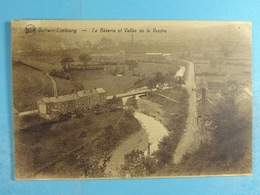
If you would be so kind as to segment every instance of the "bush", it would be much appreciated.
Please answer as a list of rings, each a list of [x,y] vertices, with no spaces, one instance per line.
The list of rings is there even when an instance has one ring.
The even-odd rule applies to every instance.
[[[50,75],[56,77],[68,80],[71,80],[71,78],[70,74],[67,73],[63,71],[52,70],[50,73]]]
[[[135,98],[131,97],[132,98],[127,99],[126,106],[133,107],[131,108],[137,109],[138,108],[137,101]]]

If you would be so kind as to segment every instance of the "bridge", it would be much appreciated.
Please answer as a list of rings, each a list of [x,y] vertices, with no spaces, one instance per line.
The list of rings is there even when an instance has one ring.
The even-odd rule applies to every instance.
[[[38,109],[34,109],[36,110],[31,110],[27,111],[19,112],[19,117],[25,116],[28,115],[33,115],[38,114]]]
[[[153,92],[158,90],[155,88],[153,89],[148,89],[138,90],[134,90],[129,92],[118,94],[111,96],[107,96],[107,100],[112,99],[114,97],[120,98],[129,97],[133,97],[137,95],[146,95],[148,91],[149,92]]]
[[[144,95],[146,96],[148,92],[155,92],[159,90],[156,88],[152,88],[154,89],[137,89],[124,93],[118,94],[111,96],[107,96],[107,100],[114,98],[112,97],[121,98],[135,97],[134,98],[137,96]],[[24,111],[19,113],[19,117],[22,117],[28,115],[33,115],[38,114],[38,109],[36,109],[34,110]],[[164,97],[168,99],[177,103],[179,102],[177,101],[172,99],[161,94],[157,94]],[[162,89],[169,89],[169,87],[165,87]]]

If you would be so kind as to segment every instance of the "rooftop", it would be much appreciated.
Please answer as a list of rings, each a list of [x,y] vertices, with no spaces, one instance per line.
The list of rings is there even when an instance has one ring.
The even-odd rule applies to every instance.
[[[70,94],[66,95],[58,96],[54,97],[42,98],[41,100],[46,103],[55,102],[62,102],[72,100],[78,99],[79,98],[77,94]]]
[[[164,55],[161,53],[143,53],[146,55]]]
[[[42,101],[46,103],[55,102],[61,102],[73,100],[79,99],[80,97],[84,97],[95,94],[105,93],[105,90],[102,88],[98,88],[94,89],[90,89],[79,91],[75,94],[69,94],[60,96],[52,97],[46,97],[41,99],[41,101]]]

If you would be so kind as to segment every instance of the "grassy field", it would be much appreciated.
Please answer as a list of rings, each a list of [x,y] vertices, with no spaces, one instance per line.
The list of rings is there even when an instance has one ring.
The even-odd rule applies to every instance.
[[[107,91],[107,95],[112,95],[124,92],[126,90],[134,86],[134,82],[138,80],[138,76],[133,76],[133,74],[145,75],[147,77],[155,76],[153,74],[157,72],[162,72],[162,74],[165,74],[177,68],[177,66],[172,64],[149,63],[140,62],[137,68],[136,67],[133,71],[129,70],[125,70],[125,75],[120,77],[121,76],[114,76],[110,73],[102,70],[103,71],[71,71],[70,73],[72,77],[73,81],[78,82],[76,83],[81,83],[85,89],[93,88],[98,87],[102,87]]]
[[[155,63],[143,62],[139,62],[139,63],[138,67],[133,70],[141,75],[144,74],[147,76],[153,76],[153,74],[157,72],[162,72],[160,73],[164,74],[168,73],[177,69],[179,65],[176,63]]]
[[[54,69],[59,70],[61,70],[62,67],[61,67],[60,63],[56,63],[49,61],[45,60],[47,61],[40,61],[42,60],[27,58],[29,59],[23,59],[22,61],[27,64],[28,64],[45,72],[46,73],[47,73]]]
[[[70,80],[63,79],[55,77],[53,77],[56,82],[58,95],[64,95],[72,93],[73,89],[75,89],[75,82],[74,82]]]
[[[132,75],[144,75],[147,77],[152,77],[154,73],[158,72],[162,72],[162,74],[165,74],[175,70],[179,67],[177,62],[167,63],[159,63],[143,62],[139,62],[138,66],[132,70],[128,70],[127,66],[118,66],[125,70],[125,75],[121,77],[117,76],[113,76],[109,71],[88,71],[84,70],[78,71],[70,71],[69,73],[72,77],[72,82],[56,78],[55,79],[57,83],[58,90],[58,94],[62,94],[60,95],[71,93],[74,84],[77,83],[83,85],[84,88],[87,89],[98,87],[103,87],[107,91],[107,95],[112,95],[124,92],[124,91],[133,87],[134,86],[134,82],[138,80],[138,77]],[[67,55],[73,57],[76,62],[78,59],[78,54],[80,51],[73,50],[71,51],[56,51],[50,52],[46,51],[31,53],[25,53],[22,55],[17,55],[14,59],[20,60],[29,65],[43,71],[45,73],[49,73],[52,69],[61,70],[61,66],[60,61]],[[112,66],[108,66],[109,69],[114,67]]]
[[[62,51],[36,51],[38,52],[33,52],[27,53],[25,52],[19,55],[17,54],[13,54],[13,59],[18,60],[20,60],[27,64],[31,64],[30,65],[39,69],[47,73],[48,72],[52,70],[52,69],[61,70],[61,66],[60,62],[62,59]]]
[[[29,67],[24,65],[20,63],[14,63],[13,66],[13,74],[12,72],[13,80],[13,100],[14,106],[18,111],[22,111],[34,109],[37,107],[37,100],[43,97],[48,96],[52,96],[53,94],[52,84],[49,78],[42,72]]]
[[[213,68],[214,67],[209,64],[196,64],[195,62],[195,66],[199,68],[203,73],[210,73],[214,71],[217,72],[225,74],[242,74],[244,72],[251,72],[252,70],[253,69],[249,66],[244,66],[228,65],[217,65]]]
[[[134,83],[137,79],[137,77],[133,76],[130,74],[125,74],[127,75],[121,77],[112,75],[107,72],[101,71],[74,71],[70,72],[71,75],[74,82],[81,83],[85,89],[88,89],[101,87],[105,89],[107,93],[107,95],[112,95],[116,94],[121,93],[126,89],[130,88],[130,87],[134,86]]]
[[[159,104],[163,106],[163,107],[169,115],[173,115],[178,113],[179,109],[179,104],[169,100],[163,97],[162,97],[155,93],[152,93],[148,98],[149,100]],[[160,94],[164,95],[175,100],[179,101],[180,98],[182,93],[176,88],[177,89],[171,89],[170,91],[168,90],[164,90],[160,91]]]

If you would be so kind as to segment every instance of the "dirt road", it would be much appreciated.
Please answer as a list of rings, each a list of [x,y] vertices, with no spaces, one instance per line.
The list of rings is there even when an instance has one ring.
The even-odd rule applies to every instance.
[[[178,144],[173,157],[173,162],[176,164],[180,163],[183,157],[186,153],[191,153],[193,150],[192,146],[195,140],[196,136],[196,131],[198,131],[197,116],[196,94],[195,87],[196,89],[195,81],[194,68],[194,64],[190,62],[187,61],[189,64],[186,71],[187,76],[186,77],[186,81],[185,79],[186,86],[185,86],[189,94],[189,113],[187,121],[186,130],[185,128],[183,136],[181,140]]]
[[[52,82],[54,95],[53,94],[54,97],[58,96],[57,87],[56,81],[48,74],[50,73],[47,73],[46,76],[51,79]]]

